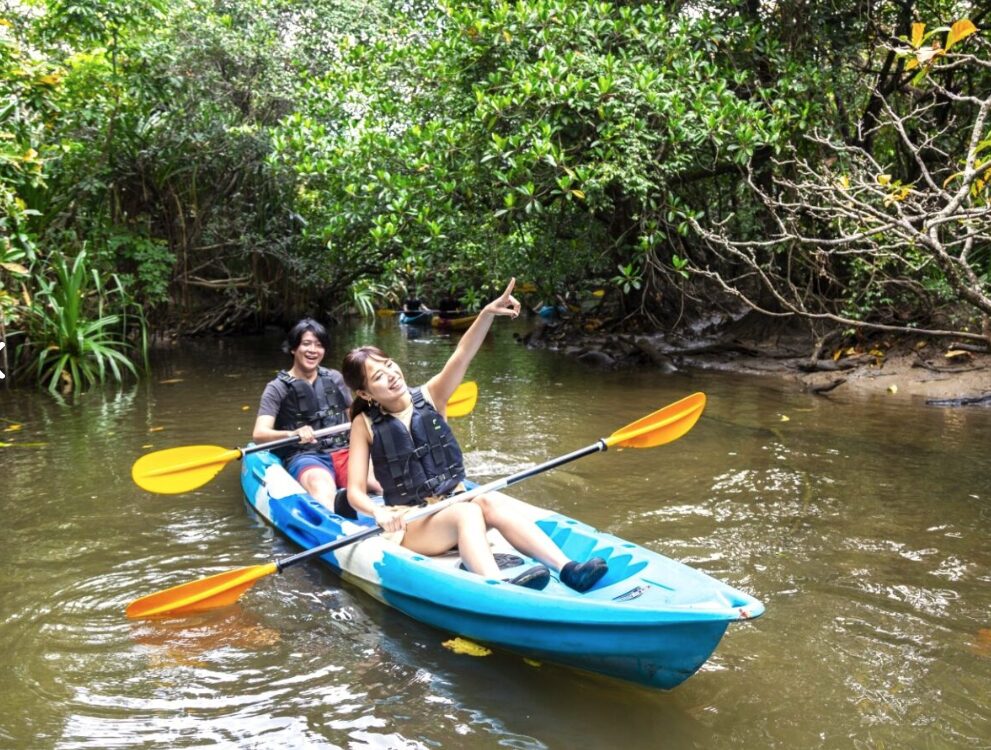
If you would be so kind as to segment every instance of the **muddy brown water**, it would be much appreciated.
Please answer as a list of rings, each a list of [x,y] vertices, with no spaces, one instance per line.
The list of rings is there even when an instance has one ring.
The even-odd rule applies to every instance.
[[[690,433],[670,446],[592,456],[515,487],[514,493],[686,562],[763,599],[768,613],[752,623],[732,625],[712,659],[688,682],[668,694],[498,653],[485,658],[456,654],[443,646],[449,636],[391,611],[317,565],[300,565],[260,583],[232,608],[180,619],[130,623],[122,610],[134,597],[224,569],[267,561],[295,550],[245,508],[234,465],[198,491],[176,496],[150,495],[131,484],[129,466],[144,451],[189,444],[246,444],[262,387],[284,361],[277,336],[189,343],[155,356],[152,374],[137,385],[92,392],[67,405],[33,391],[0,392],[0,481],[4,519],[0,528],[0,748],[447,748],[991,747],[991,462],[991,409],[936,409],[902,398],[806,395],[772,381],[722,374],[601,373],[549,352],[526,351],[512,339],[526,324],[499,323],[469,372],[482,391],[476,411],[456,425],[473,477],[493,479],[587,444],[646,413],[699,389],[710,396],[706,414]],[[333,363],[354,343],[376,341],[401,361],[413,382],[430,374],[449,355],[456,338],[403,330],[387,318],[335,332]]]

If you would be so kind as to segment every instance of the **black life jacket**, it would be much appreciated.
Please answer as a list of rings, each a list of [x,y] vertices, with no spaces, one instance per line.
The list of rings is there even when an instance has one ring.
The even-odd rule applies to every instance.
[[[338,383],[332,376],[330,369],[319,367],[315,387],[305,380],[294,377],[284,370],[277,373],[277,378],[288,387],[288,391],[280,406],[274,428],[282,430],[294,430],[307,424],[316,430],[344,423],[349,421],[347,400]],[[299,453],[337,450],[348,446],[349,434],[345,432],[319,439],[317,443],[291,445],[273,451],[284,461]],[[326,398],[320,399],[316,388],[321,388]]]
[[[409,431],[399,419],[383,412],[375,405],[369,409],[373,435],[371,457],[376,477],[382,486],[384,497],[387,505],[406,505],[421,504],[428,496],[445,495],[452,491],[465,477],[462,452],[448,424],[426,400],[420,387],[409,390],[413,403],[413,411]]]

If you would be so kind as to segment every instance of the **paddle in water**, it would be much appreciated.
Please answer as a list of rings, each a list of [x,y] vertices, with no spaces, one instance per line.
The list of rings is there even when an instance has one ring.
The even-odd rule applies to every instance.
[[[220,446],[206,445],[184,446],[156,451],[140,457],[132,466],[132,478],[137,485],[146,490],[162,494],[179,494],[199,488],[213,479],[229,462],[254,452],[273,449],[298,443],[300,439],[297,434],[283,439],[243,448],[226,449]],[[447,404],[447,418],[467,415],[474,409],[478,395],[477,383],[467,380],[455,390]],[[315,431],[314,435],[319,439],[350,430],[350,422]]]
[[[613,446],[640,448],[650,448],[677,440],[694,426],[704,409],[706,398],[703,393],[696,393],[647,415],[586,447],[465,492],[454,495],[444,500],[409,513],[406,518],[409,523],[433,514],[455,503],[467,501],[489,492],[498,491],[549,470],[591,454],[604,451]],[[383,531],[377,526],[266,564],[246,567],[214,575],[139,598],[126,607],[126,615],[131,618],[186,614],[225,606],[234,602],[259,579],[298,563],[374,536]]]

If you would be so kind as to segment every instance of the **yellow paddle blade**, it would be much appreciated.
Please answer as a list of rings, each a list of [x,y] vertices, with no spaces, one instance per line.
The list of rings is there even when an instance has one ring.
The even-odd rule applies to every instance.
[[[268,563],[225,572],[167,589],[135,600],[126,609],[126,616],[131,619],[159,616],[185,614],[225,606],[233,603],[259,579],[278,571],[276,563]]]
[[[605,441],[608,447],[616,445],[623,447],[648,448],[664,444],[679,438],[690,430],[700,417],[706,402],[706,395],[700,392],[684,398],[634,422],[614,432]]]
[[[149,453],[138,459],[132,467],[132,478],[136,484],[146,490],[158,493],[172,494],[183,493],[202,486],[208,482],[231,461],[241,457],[241,452],[236,449],[227,449],[217,446],[198,445],[173,448]]]
[[[476,404],[478,396],[478,387],[476,381],[467,381],[459,385],[448,401],[446,411],[447,417],[460,417],[469,414],[474,408]]]

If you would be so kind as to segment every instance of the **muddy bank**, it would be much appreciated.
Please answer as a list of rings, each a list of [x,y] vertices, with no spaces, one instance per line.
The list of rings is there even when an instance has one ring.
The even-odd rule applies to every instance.
[[[817,349],[806,334],[776,331],[760,338],[733,336],[686,339],[672,334],[624,334],[585,333],[566,325],[540,321],[520,340],[528,346],[559,351],[591,367],[610,369],[633,367],[653,367],[668,372],[690,369],[704,369],[780,378],[794,383],[796,388],[823,395],[853,391],[882,393],[894,398],[920,397],[936,405],[954,406],[983,405],[991,407],[991,353],[970,345],[956,344],[943,340],[909,339],[866,341]]]

